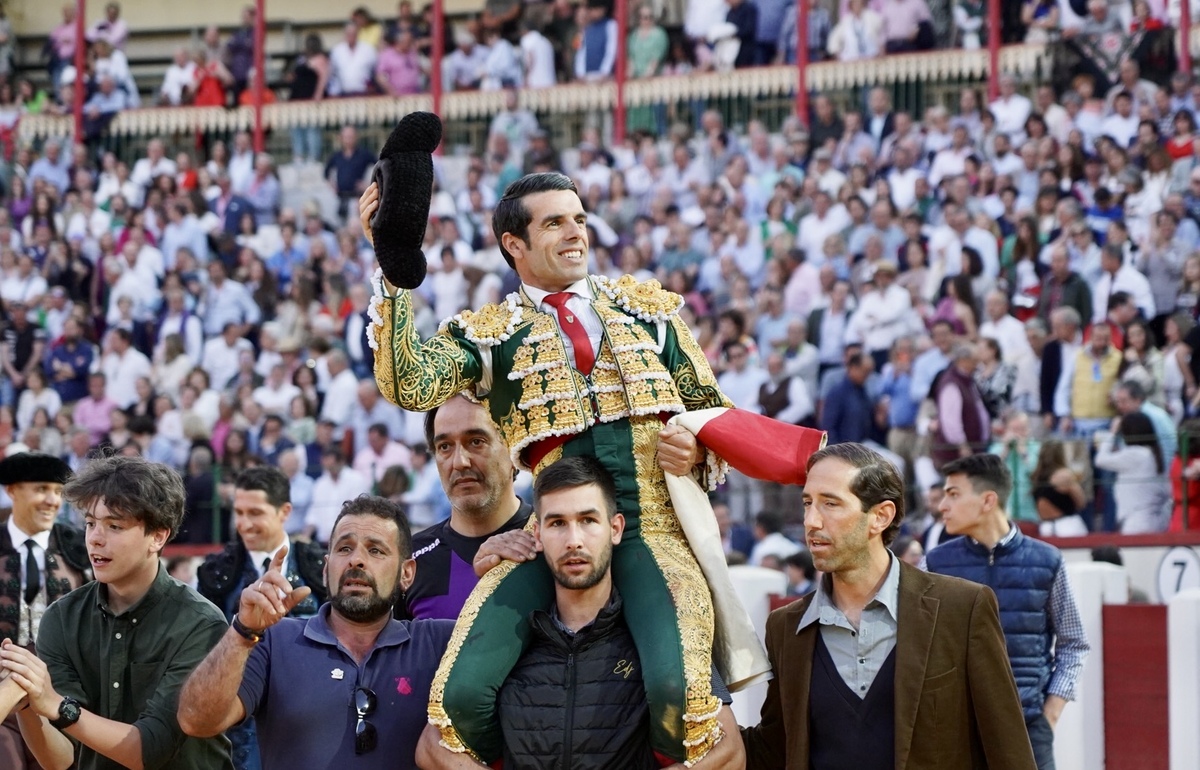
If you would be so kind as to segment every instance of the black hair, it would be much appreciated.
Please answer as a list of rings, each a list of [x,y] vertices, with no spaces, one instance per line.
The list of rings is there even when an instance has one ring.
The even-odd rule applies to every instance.
[[[1150,449],[1155,459],[1157,472],[1161,474],[1164,470],[1164,461],[1161,448],[1152,422],[1148,416],[1141,412],[1133,412],[1122,417],[1118,431],[1126,446],[1143,446]]]
[[[235,489],[250,491],[261,491],[265,493],[268,503],[273,507],[278,508],[290,502],[290,482],[286,475],[277,467],[262,465],[244,469],[238,476],[235,483]]]
[[[839,443],[823,448],[809,457],[806,467],[808,473],[821,460],[834,458],[854,467],[857,471],[850,483],[850,490],[859,500],[864,513],[868,512],[875,506],[884,502],[890,502],[894,505],[896,513],[888,527],[882,533],[883,545],[889,545],[898,535],[905,512],[905,492],[902,478],[894,465],[877,452],[864,445],[856,443]]]
[[[337,528],[342,519],[348,516],[372,516],[396,523],[398,530],[398,546],[402,560],[407,560],[411,555],[412,537],[411,528],[403,509],[399,504],[382,497],[366,494],[362,494],[357,497],[344,502],[331,530],[331,548],[333,544],[332,534],[337,532]]]
[[[560,459],[547,467],[539,473],[534,481],[534,505],[540,520],[541,508],[541,501],[544,495],[564,489],[570,489],[595,484],[600,490],[605,501],[607,515],[610,519],[617,511],[615,483],[610,473],[595,457],[580,455]]]
[[[1013,485],[1012,476],[1001,457],[993,454],[976,454],[956,459],[941,468],[943,479],[955,474],[965,475],[970,482],[974,492],[992,491],[996,493],[999,507],[1005,507]]]
[[[186,496],[182,479],[178,472],[166,465],[147,461],[141,458],[115,455],[94,460],[85,465],[63,488],[63,497],[77,508],[90,514],[98,503],[102,503],[115,515],[129,517],[141,523],[147,533],[163,530],[169,531],[168,540],[177,533],[183,519]]]
[[[579,193],[573,181],[565,175],[557,172],[530,173],[510,184],[495,207],[492,220],[493,230],[502,255],[509,266],[515,269],[514,257],[504,248],[502,237],[505,233],[510,233],[522,240],[525,244],[529,244],[528,228],[532,220],[532,215],[523,199],[527,196],[543,192],[560,191]]]
[[[783,528],[783,516],[777,512],[773,511],[761,511],[754,517],[755,524],[768,534],[772,534],[781,532]]]

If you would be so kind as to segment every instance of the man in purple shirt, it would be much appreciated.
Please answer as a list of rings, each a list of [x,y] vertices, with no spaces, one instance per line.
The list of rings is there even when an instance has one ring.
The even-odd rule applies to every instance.
[[[886,51],[890,53],[912,51],[918,48],[919,23],[930,22],[932,17],[926,0],[884,0],[877,5],[872,7],[882,16]]]
[[[422,71],[420,59],[416,50],[412,32],[407,28],[400,28],[388,38],[389,45],[383,48],[379,55],[375,75],[377,84],[384,93],[394,96],[420,93],[422,89]]]
[[[75,425],[88,429],[93,447],[98,445],[111,428],[111,411],[120,407],[106,396],[106,379],[103,374],[95,373],[88,377],[88,395],[77,402],[73,415]]]
[[[436,463],[443,486],[451,503],[451,517],[413,537],[413,557],[416,562],[416,575],[405,596],[408,611],[414,619],[439,618],[455,619],[477,581],[473,563],[481,545],[493,535],[521,528],[529,518],[532,508],[517,497],[513,489],[514,471],[508,450],[486,409],[458,395],[425,415],[426,439]],[[488,557],[494,559],[486,567],[495,566],[500,557]]]

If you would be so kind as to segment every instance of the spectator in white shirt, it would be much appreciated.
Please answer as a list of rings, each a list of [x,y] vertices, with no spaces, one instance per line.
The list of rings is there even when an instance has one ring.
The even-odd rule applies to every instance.
[[[830,54],[843,61],[877,57],[883,52],[884,44],[883,18],[876,12],[866,7],[866,0],[849,0],[847,9],[831,31],[827,47]]]
[[[386,424],[378,423],[371,426],[367,431],[366,444],[356,455],[353,468],[373,485],[379,482],[387,469],[396,466],[404,468],[406,472],[412,469],[412,454],[408,447],[398,441],[391,440],[389,430]]]
[[[659,183],[651,190],[653,195],[664,189],[670,190],[674,203],[682,211],[698,204],[698,191],[710,182],[702,164],[694,158],[690,149],[683,143],[677,143],[672,151],[672,162],[663,169]]]
[[[255,154],[253,150],[251,137],[248,131],[238,131],[234,137],[234,145],[227,166],[227,171],[232,191],[236,195],[244,195],[254,177]]]
[[[250,341],[241,336],[239,325],[232,323],[226,323],[221,334],[207,341],[204,345],[200,366],[207,372],[214,387],[218,390],[223,390],[229,382],[238,372],[241,353],[245,351],[253,352],[253,347]]]
[[[365,95],[368,91],[377,57],[376,48],[358,39],[358,25],[349,22],[344,28],[344,40],[333,47],[330,53],[331,74],[328,91],[332,96],[346,96]]]
[[[519,51],[511,42],[502,35],[498,26],[485,27],[485,42],[488,52],[484,65],[484,73],[481,82],[481,90],[492,91],[507,88],[520,88],[523,84],[523,73]]]
[[[454,246],[446,245],[441,248],[440,261],[441,269],[429,278],[434,298],[434,313],[437,318],[449,318],[462,310],[467,297],[468,283],[463,271],[455,256]]]
[[[186,97],[190,97],[190,91],[194,83],[195,63],[187,48],[182,46],[175,50],[173,62],[166,70],[158,99],[160,105],[178,106],[184,103]]]
[[[1032,111],[1032,102],[1026,97],[1016,92],[1017,82],[1015,76],[1006,73],[999,76],[1000,96],[988,106],[995,119],[996,131],[1009,135],[1015,145],[1022,145],[1026,137],[1025,123]]]
[[[1138,115],[1134,112],[1132,95],[1126,91],[1120,91],[1114,98],[1114,112],[1102,121],[1100,129],[1100,134],[1112,137],[1117,144],[1124,149],[1128,148],[1137,134],[1140,121]]]
[[[893,158],[893,165],[887,177],[892,200],[898,210],[902,212],[908,211],[916,201],[916,195],[915,191],[917,180],[923,176],[921,172],[913,166],[914,158],[914,151],[904,142],[898,142],[892,152]]]
[[[523,31],[519,43],[525,74],[525,84],[527,88],[540,88],[551,87],[557,83],[557,78],[553,45],[539,30],[530,26],[528,22],[522,21]]]
[[[1101,252],[1101,275],[1093,287],[1093,323],[1101,323],[1106,319],[1110,298],[1119,292],[1124,292],[1130,295],[1137,307],[1146,319],[1153,319],[1156,314],[1156,308],[1151,287],[1146,276],[1125,261],[1121,245],[1106,243]]]
[[[9,277],[0,282],[0,297],[6,304],[21,303],[28,307],[40,307],[42,300],[48,289],[47,281],[35,269],[35,262],[33,256],[26,252],[20,252],[17,258],[17,267],[15,272]]]
[[[137,384],[138,378],[153,378],[153,366],[146,356],[132,346],[132,334],[126,328],[115,328],[109,336],[109,351],[102,359],[102,370],[106,379],[106,396],[122,409],[126,409],[138,401]]]
[[[984,306],[986,320],[979,327],[978,336],[996,339],[1000,347],[1003,361],[1010,363],[1017,361],[1020,357],[1032,351],[1027,337],[1025,325],[1010,314],[1007,295],[1001,290],[992,290],[986,295]]]
[[[334,349],[325,357],[330,377],[319,419],[331,421],[342,429],[346,426],[356,401],[358,386],[358,381],[349,366],[347,356],[340,350]]]
[[[465,29],[458,29],[454,37],[456,48],[445,57],[442,67],[443,80],[446,90],[470,90],[478,88],[482,78],[482,72],[488,51],[485,47],[478,45],[475,35]]]
[[[851,219],[843,205],[833,205],[831,194],[821,188],[813,195],[813,211],[800,219],[797,246],[803,250],[809,263],[818,268],[824,263],[824,245],[827,238],[844,230],[851,224]]]
[[[754,411],[759,411],[759,398],[761,386],[768,381],[768,374],[759,366],[750,366],[748,349],[746,345],[738,340],[726,344],[724,353],[729,365],[718,378],[718,383],[722,391],[733,403],[738,408]]]
[[[268,414],[288,415],[292,400],[301,393],[300,389],[288,379],[285,365],[277,362],[271,369],[269,374],[264,383],[253,391],[253,398],[263,409]]]
[[[974,151],[969,141],[969,132],[965,123],[961,121],[955,121],[951,131],[950,144],[936,153],[929,169],[928,180],[931,187],[937,188],[945,178],[962,175],[965,171],[966,159],[972,155]]]
[[[874,288],[863,295],[858,308],[852,316],[847,334],[847,341],[860,341],[875,360],[877,368],[881,368],[887,362],[893,343],[910,330],[911,298],[909,291],[896,284],[897,266],[889,260],[881,260],[876,266],[873,278]]]
[[[371,483],[356,471],[346,466],[343,452],[335,446],[328,446],[321,451],[322,474],[313,485],[311,506],[305,519],[305,532],[319,543],[327,544],[335,521],[344,502],[370,492]]]

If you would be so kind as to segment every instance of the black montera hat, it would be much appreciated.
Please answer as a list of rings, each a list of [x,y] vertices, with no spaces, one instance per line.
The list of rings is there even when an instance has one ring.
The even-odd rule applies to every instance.
[[[54,455],[38,452],[21,452],[0,460],[0,486],[28,482],[48,482],[65,484],[73,474],[67,463]]]

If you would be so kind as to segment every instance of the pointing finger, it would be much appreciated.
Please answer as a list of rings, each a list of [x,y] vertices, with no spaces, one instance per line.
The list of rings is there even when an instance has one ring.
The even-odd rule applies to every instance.
[[[289,547],[286,543],[275,555],[272,560],[268,572],[282,572],[282,569],[289,551]]]

